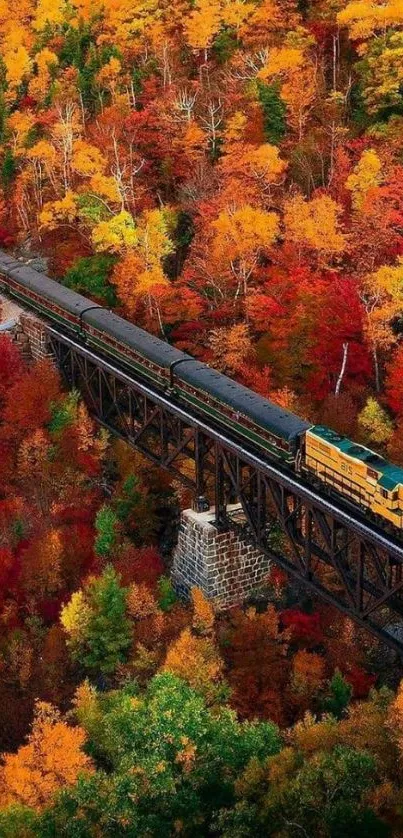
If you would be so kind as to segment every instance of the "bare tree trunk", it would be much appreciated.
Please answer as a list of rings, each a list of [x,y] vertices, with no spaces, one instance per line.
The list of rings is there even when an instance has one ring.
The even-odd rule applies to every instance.
[[[348,355],[349,343],[347,342],[343,344],[343,356],[341,368],[339,376],[336,384],[335,391],[335,396],[338,397],[339,395],[346,368]]]
[[[337,85],[337,43],[336,36],[334,35],[332,36],[333,44],[333,67],[332,65],[333,73],[333,91],[336,91]]]
[[[377,393],[379,393],[381,389],[380,376],[380,370],[377,348],[375,344],[372,351],[374,363],[375,381],[375,388]]]

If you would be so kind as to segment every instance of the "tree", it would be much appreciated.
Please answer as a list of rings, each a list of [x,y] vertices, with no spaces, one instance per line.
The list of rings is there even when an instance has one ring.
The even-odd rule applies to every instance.
[[[118,253],[137,245],[138,241],[138,235],[134,220],[130,214],[125,210],[123,210],[108,220],[102,220],[95,226],[92,232],[92,238],[93,244],[96,250],[114,253]]]
[[[0,338],[0,409],[7,394],[8,390],[20,375],[23,367],[21,357],[15,344],[10,339],[8,335],[2,335]]]
[[[48,423],[51,418],[51,406],[60,399],[61,393],[59,376],[54,366],[48,360],[43,360],[24,371],[22,375],[15,380],[8,389],[3,411],[3,420],[8,424],[8,433],[12,434],[13,438],[20,438]]]
[[[116,296],[113,288],[109,281],[110,274],[115,262],[114,257],[108,254],[98,254],[93,256],[81,258],[74,263],[65,274],[63,278],[63,284],[81,294],[89,295],[102,302],[104,301],[109,307],[116,305]]]
[[[324,701],[324,707],[326,711],[331,713],[337,717],[335,718],[340,718],[343,716],[351,698],[352,693],[352,689],[340,672],[337,668],[329,684],[328,690],[328,694]]]
[[[365,202],[372,189],[378,186],[381,182],[381,162],[376,152],[372,149],[368,149],[363,152],[353,172],[348,178],[346,182],[346,187],[351,191],[354,210],[361,211],[365,210]]]
[[[313,105],[316,92],[316,76],[317,70],[315,62],[311,60],[309,52],[313,42],[302,29],[295,32],[290,32],[285,40],[284,45],[270,49],[265,65],[259,70],[258,77],[262,80],[277,84],[280,88],[281,97],[288,107],[287,115],[290,126],[297,132],[298,140],[302,139],[306,123]]]
[[[193,610],[193,618],[192,622],[195,633],[202,636],[210,636],[214,628],[215,618],[214,610],[211,604],[206,598],[201,590],[194,586],[191,591]]]
[[[366,276],[363,281],[360,295],[364,305],[367,319],[366,326],[367,337],[372,350],[375,372],[375,383],[378,393],[381,388],[381,381],[379,355],[380,350],[387,350],[395,342],[396,338],[391,325],[393,318],[401,314],[403,303],[402,278],[403,260],[399,259],[397,264],[392,266],[386,265],[381,267],[373,273]]]
[[[403,24],[403,15],[400,6],[389,1],[380,5],[376,3],[360,3],[348,2],[344,8],[339,11],[337,17],[340,24],[349,28],[350,37],[354,40],[364,40],[379,32],[384,32],[388,26]]]
[[[358,424],[369,443],[375,443],[381,445],[387,443],[391,436],[393,431],[393,426],[391,421],[386,412],[374,398],[369,397],[365,406],[358,417]]]
[[[0,805],[4,807],[11,804],[20,803],[36,809],[42,808],[50,803],[55,793],[64,788],[74,785],[80,774],[89,775],[93,770],[92,760],[83,752],[86,736],[82,728],[69,726],[54,707],[42,702],[37,702],[33,725],[27,744],[20,747],[16,754],[6,754],[0,770]]]
[[[321,655],[301,649],[297,652],[293,658],[292,665],[291,688],[296,695],[303,696],[307,696],[310,698],[319,691],[323,684],[325,672],[325,660]]]
[[[94,545],[96,553],[104,559],[112,556],[116,549],[118,543],[119,529],[119,521],[117,516],[112,507],[108,505],[104,505],[97,513],[95,525],[96,525],[97,537]]]
[[[63,588],[62,571],[62,564],[63,544],[61,532],[53,527],[39,536],[32,539],[28,547],[22,554],[22,583],[25,590],[28,594],[35,595],[38,599],[50,596]]]
[[[385,384],[386,395],[389,407],[399,416],[403,413],[403,347],[399,346],[394,353],[387,367],[387,372]]]
[[[280,629],[280,618],[274,607],[270,606],[266,612],[258,613],[253,607],[244,612],[240,609],[233,611],[228,625],[223,625],[220,632],[220,649],[226,663],[228,681],[232,691],[231,702],[243,718],[253,717],[270,718],[279,723],[285,721],[286,709],[281,697],[285,690],[289,677],[290,663],[287,657],[289,633]]]
[[[235,783],[252,757],[261,758],[279,752],[280,738],[276,726],[270,723],[239,723],[233,713],[226,708],[209,709],[200,695],[173,674],[165,672],[157,675],[140,696],[135,684],[129,683],[122,689],[104,693],[98,692],[85,683],[79,688],[76,698],[76,714],[89,739],[88,746],[100,766],[108,765],[108,774],[100,767],[95,774],[81,779],[74,789],[61,795],[41,820],[40,827],[58,835],[66,828],[119,832],[136,829],[137,834],[171,834],[179,828],[190,834],[210,830],[218,808],[233,805]]]
[[[241,370],[243,365],[251,351],[251,342],[247,324],[237,324],[228,328],[223,327],[212,330],[209,336],[209,344],[212,354],[213,366],[230,375],[234,375]]]
[[[249,281],[258,263],[259,257],[272,246],[277,236],[279,228],[278,215],[273,212],[265,212],[246,205],[232,212],[224,211],[212,222],[212,228],[214,235],[212,245],[213,256],[218,264],[222,264],[225,269],[230,269],[232,275],[236,282],[235,299],[241,294],[246,297]]]
[[[195,690],[201,693],[209,703],[214,702],[220,694],[222,683],[223,664],[213,641],[208,637],[194,635],[187,627],[181,633],[179,637],[170,647],[167,653],[163,668],[166,672],[171,672],[184,680]]]
[[[346,238],[341,230],[340,219],[342,208],[330,196],[322,195],[313,198],[308,202],[301,196],[297,195],[286,203],[284,218],[287,238],[298,246],[301,257],[304,249],[316,251],[320,265],[325,265],[339,255],[343,253],[346,247]]]
[[[115,671],[118,665],[125,660],[132,640],[132,628],[126,610],[126,590],[120,586],[118,578],[112,566],[108,566],[100,577],[90,579],[82,591],[77,592],[63,609],[61,615],[61,622],[67,634],[67,641],[74,659],[79,661],[88,671],[98,674],[109,675]]]
[[[112,281],[119,297],[130,315],[135,313],[139,303],[144,302],[147,308],[150,321],[156,316],[159,329],[163,332],[160,304],[160,300],[169,291],[169,282],[164,272],[163,266],[164,260],[173,250],[173,245],[169,236],[169,217],[167,212],[162,210],[149,210],[139,220],[136,230],[136,238],[122,261],[117,264],[112,276]]]
[[[214,37],[217,33],[221,25],[222,17],[219,3],[214,0],[198,0],[195,6],[190,14],[186,23],[186,36],[187,42],[191,48],[197,51],[203,51],[205,63],[208,59],[208,51],[212,44]]]
[[[263,113],[265,138],[270,143],[278,145],[284,137],[286,132],[286,104],[281,98],[278,84],[265,84],[259,79],[257,83],[258,97]]]

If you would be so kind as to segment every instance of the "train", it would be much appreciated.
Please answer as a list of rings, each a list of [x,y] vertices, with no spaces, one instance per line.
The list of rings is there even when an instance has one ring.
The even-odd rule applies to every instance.
[[[403,534],[403,469],[394,465],[375,452],[344,437],[323,425],[314,425],[259,395],[225,375],[81,295],[65,287],[6,252],[0,250],[0,290],[36,312],[43,318],[106,358],[119,363],[157,391],[168,393],[171,399],[188,408],[196,415],[244,446],[248,450],[294,473],[328,495],[332,495],[394,533]]]

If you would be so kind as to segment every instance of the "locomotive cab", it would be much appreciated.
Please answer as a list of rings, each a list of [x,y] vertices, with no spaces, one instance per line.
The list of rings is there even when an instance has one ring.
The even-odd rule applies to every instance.
[[[323,426],[315,426],[308,431],[305,438],[306,448],[303,470],[333,493],[341,496],[382,522],[387,523],[402,532],[403,528],[403,469],[392,464],[375,452],[346,438]]]
[[[373,512],[381,517],[387,520],[400,530],[403,530],[403,482],[398,482],[399,480],[403,481],[403,477],[396,475],[396,479],[384,474],[377,482],[373,503]]]

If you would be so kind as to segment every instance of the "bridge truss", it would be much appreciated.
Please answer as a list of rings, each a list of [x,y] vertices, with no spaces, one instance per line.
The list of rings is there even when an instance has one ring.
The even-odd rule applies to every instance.
[[[356,519],[354,511],[341,506],[332,498],[324,497],[297,477],[243,448],[242,444],[197,415],[192,415],[175,400],[174,396],[152,389],[151,385],[133,377],[133,372],[124,371],[116,364],[99,356],[79,342],[47,326],[49,347],[69,387],[79,390],[92,416],[102,425],[125,440],[160,467],[166,469],[192,490],[195,497],[204,496],[215,506],[216,527],[236,529],[279,566],[399,652],[403,652],[403,546],[370,523]],[[231,517],[227,507],[236,501],[242,506],[242,516]]]

